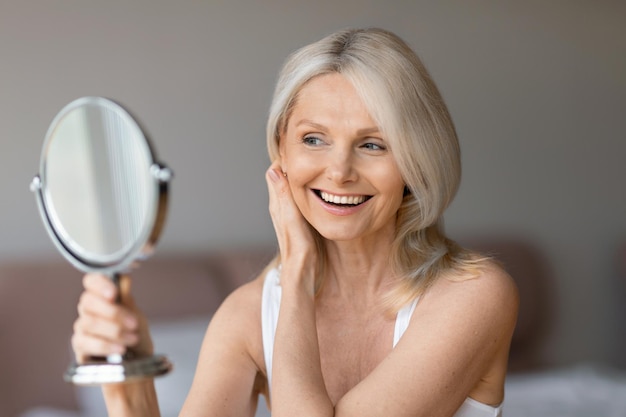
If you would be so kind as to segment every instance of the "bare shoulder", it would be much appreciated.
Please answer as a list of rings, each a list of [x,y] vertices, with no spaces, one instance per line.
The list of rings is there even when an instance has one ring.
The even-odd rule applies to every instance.
[[[517,287],[513,279],[500,264],[491,260],[483,261],[484,264],[479,275],[473,280],[478,290],[478,295],[482,300],[485,296],[493,298],[492,304],[497,307],[505,307],[506,310],[511,310],[516,316],[519,304],[519,295]]]
[[[227,296],[219,308],[216,313],[216,318],[228,317],[229,321],[235,319],[249,319],[260,315],[262,290],[264,277],[260,276],[253,280],[239,287]]]
[[[499,330],[512,329],[516,323],[519,304],[519,297],[517,287],[513,279],[500,264],[492,260],[485,260],[480,262],[477,274],[469,278],[458,276],[441,277],[424,296],[424,307],[430,307],[435,311],[448,311],[448,318],[452,318],[481,322],[486,325],[490,325]]]
[[[259,277],[254,280],[239,287],[227,296],[218,308],[210,322],[203,343],[202,352],[212,352],[213,357],[219,357],[228,351],[233,352],[239,352],[242,356],[247,357],[258,371],[264,371],[264,366],[262,344],[261,313],[261,301],[263,282],[263,278]]]
[[[224,336],[229,336],[241,342],[245,342],[253,351],[256,346],[257,338],[261,337],[261,303],[263,283],[263,276],[259,276],[254,280],[239,287],[226,297],[216,312],[209,326],[209,332],[214,331],[218,331]]]
[[[444,289],[453,293],[457,291],[470,297],[475,296],[482,297],[491,296],[500,298],[501,297],[508,301],[513,301],[518,297],[516,284],[512,278],[500,264],[500,263],[492,259],[485,259],[480,261],[476,266],[474,275],[467,277],[460,275],[455,275],[443,276],[436,285],[440,286]]]
[[[518,292],[517,287],[513,279],[499,263],[489,259],[481,261],[478,269],[478,273],[475,277],[468,279],[454,279],[466,288],[463,292],[467,292],[469,297],[474,296],[481,298],[489,297],[494,299],[494,302],[502,302],[506,304],[512,303],[516,304],[518,300]]]

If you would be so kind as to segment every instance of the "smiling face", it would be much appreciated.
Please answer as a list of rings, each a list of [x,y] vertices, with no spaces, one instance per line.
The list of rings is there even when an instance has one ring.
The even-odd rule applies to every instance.
[[[314,78],[299,91],[296,102],[280,140],[279,149],[283,171],[287,172],[290,187],[296,204],[307,221],[326,239],[341,241],[360,239],[380,239],[383,235],[390,241],[395,231],[395,219],[403,198],[404,183],[389,146],[352,84],[342,74],[332,73]]]

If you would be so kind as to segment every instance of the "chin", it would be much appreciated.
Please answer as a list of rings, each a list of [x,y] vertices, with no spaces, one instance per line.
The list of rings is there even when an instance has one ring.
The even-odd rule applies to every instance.
[[[341,242],[345,242],[357,240],[364,237],[366,235],[361,231],[353,229],[355,228],[350,228],[350,230],[346,230],[346,228],[334,228],[326,226],[327,227],[315,227],[315,230],[325,239],[331,241]]]

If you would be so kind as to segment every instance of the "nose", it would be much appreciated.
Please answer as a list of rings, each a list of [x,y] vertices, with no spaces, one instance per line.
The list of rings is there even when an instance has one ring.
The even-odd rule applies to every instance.
[[[354,181],[357,179],[357,171],[355,165],[354,156],[350,149],[344,149],[336,148],[330,154],[328,164],[326,170],[328,179],[338,184]]]

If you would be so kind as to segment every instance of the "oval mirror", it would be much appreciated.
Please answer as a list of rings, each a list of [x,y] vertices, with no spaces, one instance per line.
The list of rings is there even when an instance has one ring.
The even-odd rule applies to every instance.
[[[68,104],[56,115],[47,132],[41,155],[39,175],[34,177],[31,188],[36,194],[41,217],[52,240],[63,256],[82,272],[97,272],[109,275],[117,284],[122,274],[127,274],[137,262],[151,254],[163,226],[166,212],[168,184],[172,176],[171,171],[156,160],[154,150],[139,124],[122,106],[111,100],[100,97],[83,97]],[[166,373],[172,367],[163,356],[136,358],[130,353],[125,357],[115,355],[105,358],[94,358],[89,363],[71,366],[65,376],[67,380],[79,384],[118,382]]]

